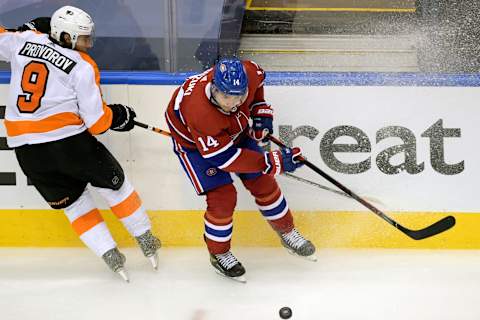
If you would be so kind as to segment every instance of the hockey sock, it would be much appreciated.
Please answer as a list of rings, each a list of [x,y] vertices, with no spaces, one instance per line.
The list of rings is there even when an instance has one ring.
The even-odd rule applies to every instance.
[[[237,196],[235,188],[232,183],[214,189],[207,192],[206,197],[207,205],[207,209],[204,216],[205,229],[204,238],[208,249],[211,254],[217,254],[224,253],[230,250],[230,241],[232,236],[233,226],[233,221],[232,217],[236,204]]]
[[[287,203],[275,179],[269,175],[262,175],[256,178],[242,181],[245,186],[255,198],[256,203],[260,211],[264,217],[276,232],[283,233],[288,232],[292,230],[294,226],[293,221],[293,217],[290,211]]]
[[[151,224],[148,216],[139,196],[127,179],[125,177],[125,181],[119,190],[113,190],[111,189],[94,187],[108,203],[116,217],[120,220],[131,235],[135,237],[139,236],[151,229]]]
[[[64,209],[64,211],[70,222],[74,230],[87,247],[91,249],[96,255],[100,257],[106,252],[116,247],[117,245],[113,239],[110,232],[94,202],[92,197],[87,189],[86,189],[82,195],[72,204],[68,207]]]

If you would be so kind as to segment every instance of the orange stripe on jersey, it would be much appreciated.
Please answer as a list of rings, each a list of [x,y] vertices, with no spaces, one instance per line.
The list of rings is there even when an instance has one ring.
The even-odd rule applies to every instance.
[[[0,33],[13,32],[13,33],[17,31],[15,31],[8,30],[4,27],[0,26]],[[37,34],[43,34],[43,33],[36,30],[28,30],[26,31],[31,31]]]
[[[100,75],[98,67],[96,63],[88,54],[84,52],[78,51],[78,52],[83,59],[92,66],[94,70],[95,78],[96,83],[100,90]]]
[[[69,112],[62,112],[40,120],[28,120],[14,121],[4,120],[4,124],[7,130],[7,135],[12,137],[24,134],[43,133],[59,129],[66,126],[73,125],[82,125],[83,121],[77,114]]]
[[[103,106],[103,110],[104,114],[100,118],[93,126],[89,128],[89,132],[93,134],[99,134],[104,132],[110,128],[112,121],[112,113],[111,109],[107,106],[102,97]],[[80,56],[88,63],[91,65],[94,70],[95,77],[95,81],[99,89],[101,96],[102,94],[100,83],[100,73],[97,65],[95,61],[86,53],[79,51]]]
[[[107,106],[104,103],[103,108],[103,110],[104,114],[99,118],[95,124],[88,129],[89,132],[94,135],[103,133],[109,129],[111,125],[113,116],[112,110]]]
[[[116,217],[120,219],[128,216],[134,213],[141,205],[141,200],[138,195],[136,191],[133,191],[125,200],[118,204],[112,207],[111,208]]]
[[[104,221],[98,209],[94,209],[89,212],[81,216],[72,222],[72,226],[75,232],[80,236],[98,224]]]

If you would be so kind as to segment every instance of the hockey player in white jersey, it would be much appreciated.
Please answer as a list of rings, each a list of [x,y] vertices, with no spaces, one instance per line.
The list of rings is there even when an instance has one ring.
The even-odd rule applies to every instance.
[[[151,232],[151,223],[138,195],[126,177],[118,161],[93,135],[101,134],[109,129],[117,131],[130,131],[134,126],[135,113],[131,107],[118,104],[108,105],[103,101],[100,85],[100,75],[95,61],[86,53],[93,43],[94,22],[87,13],[75,7],[66,6],[57,10],[50,20],[50,33],[43,33],[33,30],[21,32],[11,32],[0,26],[0,60],[11,62],[12,73],[5,117],[8,145],[15,150],[16,157],[23,171],[50,206],[55,209],[63,209],[73,228],[85,245],[105,261],[109,268],[128,281],[128,275],[125,269],[125,256],[120,252],[90,194],[91,189],[98,191],[129,232],[137,241],[145,256],[149,258],[154,268],[158,265],[157,251],[160,247],[160,241]],[[25,24],[20,30],[35,28],[35,23]]]

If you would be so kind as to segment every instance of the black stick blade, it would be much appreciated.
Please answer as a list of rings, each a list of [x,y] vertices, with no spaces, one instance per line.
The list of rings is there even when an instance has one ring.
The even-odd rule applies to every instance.
[[[410,237],[415,240],[419,240],[434,236],[447,230],[451,228],[455,225],[456,221],[453,216],[448,216],[423,229],[417,230],[411,230],[406,228],[402,226],[398,226],[400,230]]]

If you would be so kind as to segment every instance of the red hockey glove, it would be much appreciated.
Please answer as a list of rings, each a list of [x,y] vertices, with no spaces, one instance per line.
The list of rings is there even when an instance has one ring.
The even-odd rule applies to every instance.
[[[257,141],[261,141],[266,142],[268,134],[273,134],[273,109],[269,105],[263,104],[253,108],[251,112],[251,117],[253,121],[253,125],[250,129],[250,136]]]
[[[283,148],[279,150],[270,151],[265,153],[265,160],[267,167],[262,173],[275,176],[284,172],[293,172],[304,164],[299,159],[301,156],[301,149],[297,147],[292,148]]]

